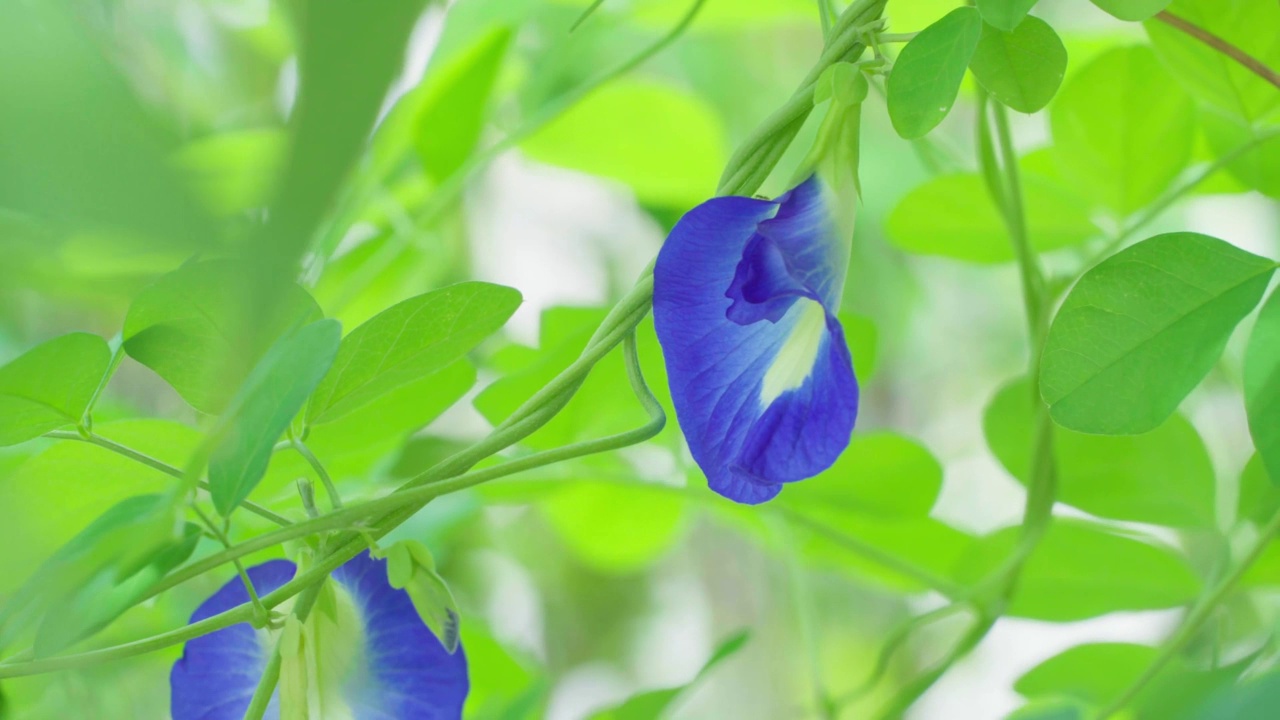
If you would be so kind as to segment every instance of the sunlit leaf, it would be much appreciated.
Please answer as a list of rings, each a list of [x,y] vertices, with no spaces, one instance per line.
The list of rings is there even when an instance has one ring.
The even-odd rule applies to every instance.
[[[273,193],[286,150],[287,135],[276,129],[256,129],[228,132],[202,138],[187,144],[176,152],[174,160],[178,167],[186,171],[190,185],[211,211],[220,215],[230,215],[266,205]]]
[[[1268,117],[1280,104],[1280,94],[1273,85],[1212,47],[1178,29],[1153,19],[1144,24],[1156,51],[1175,77],[1196,95],[1246,121],[1252,122]],[[1250,0],[1175,0],[1168,8],[1169,12],[1229,42],[1271,68],[1280,68],[1280,42],[1276,42],[1275,28],[1280,26],[1280,4]]]
[[[1002,219],[981,177],[972,173],[937,176],[917,187],[905,196],[888,216],[886,229],[891,240],[901,248],[918,254],[943,256],[971,262],[990,263],[1014,261],[1013,247]],[[1097,234],[1086,207],[1077,197],[1065,194],[1053,183],[1035,174],[1024,176],[1023,192],[1032,242],[1039,250],[1051,250],[1077,244]]]
[[[1248,144],[1253,147],[1227,166],[1228,172],[1246,186],[1271,197],[1280,199],[1280,124],[1262,127],[1249,126],[1236,119],[1227,117],[1209,111],[1202,114],[1204,133],[1210,147],[1219,158],[1225,156]]]
[[[123,324],[124,349],[129,356],[158,373],[193,407],[207,413],[220,413],[234,391],[272,340],[295,326],[319,318],[321,312],[311,296],[294,284],[274,311],[265,313],[249,304],[252,296],[244,268],[235,262],[220,260],[188,264],[164,276],[136,295]]]
[[[1251,520],[1258,523],[1266,523],[1280,508],[1280,487],[1272,482],[1260,454],[1255,453],[1249,460],[1240,475],[1237,511],[1237,518],[1241,520]]]
[[[586,480],[568,484],[545,501],[542,508],[551,524],[569,551],[588,566],[603,572],[624,574],[639,571],[654,562],[675,544],[684,526],[685,499],[662,488],[646,487],[637,483],[597,483]]]
[[[273,447],[332,364],[338,348],[342,328],[335,320],[320,320],[281,338],[264,356],[247,378],[231,402],[225,429],[210,458],[208,470],[211,497],[217,510],[225,516],[245,499],[265,474]]]
[[[464,163],[475,147],[484,124],[492,91],[511,39],[511,32],[506,28],[498,28],[481,38],[465,52],[451,59],[445,67],[432,69],[422,87],[414,91],[422,95],[416,130],[416,147],[424,168],[429,176],[438,181],[448,178]]]
[[[905,46],[895,63],[888,81],[888,110],[894,127],[900,136],[910,139],[924,136],[945,118],[955,101],[965,72],[979,42],[982,30],[982,20],[978,11],[972,8],[958,8],[923,30]]]
[[[392,306],[357,328],[344,338],[332,368],[316,390],[307,411],[308,422],[316,424],[332,421],[403,385],[417,380],[453,362],[503,325],[520,304],[521,296],[517,291],[502,286],[478,282],[466,282],[423,294]]]
[[[1093,59],[1064,85],[1049,109],[1056,157],[1067,178],[1080,186],[1081,192],[1114,212],[1126,215],[1154,199],[1171,183],[1188,162],[1194,138],[1195,107],[1190,97],[1178,86],[1160,64],[1153,52],[1145,46],[1114,48]]]
[[[1150,433],[1131,436],[1090,435],[1055,426],[1054,454],[1057,460],[1058,500],[1100,517],[1182,527],[1214,527],[1215,474],[1203,441],[1187,419],[1176,413]],[[1025,486],[1031,476],[1031,446],[1034,433],[1033,400],[1026,380],[1016,380],[1000,389],[985,411],[983,425],[988,445],[1007,470]]]
[[[999,30],[1007,32],[1013,31],[1027,16],[1028,12],[1035,6],[1038,0],[977,0],[976,5],[985,23]]]
[[[1003,31],[988,24],[984,25],[980,39],[969,66],[978,82],[998,100],[1013,109],[1025,113],[1035,112],[1046,106],[1057,91],[1063,79],[1067,63],[1067,51],[1050,25],[1037,17],[1027,17],[1011,31]]]
[[[17,444],[68,424],[78,423],[109,368],[112,354],[105,340],[98,336],[86,333],[71,333],[46,342],[32,349],[0,368],[0,446]]]
[[[1043,396],[1056,422],[1075,431],[1105,434],[1132,434],[1150,431],[1164,422],[1217,361],[1235,325],[1256,306],[1276,266],[1272,261],[1250,254],[1216,238],[1186,232],[1158,235],[1117,253],[1088,271],[1068,295],[1051,326],[1045,346],[1040,378]]]
[[[1094,5],[1121,20],[1130,21],[1141,21],[1151,17],[1169,5],[1171,0],[1091,0]]]
[[[856,434],[832,467],[815,478],[788,485],[775,503],[820,518],[829,518],[837,523],[850,513],[878,519],[926,517],[936,501],[942,485],[942,467],[926,448],[905,437],[891,433]]]
[[[1096,523],[1066,518],[1056,518],[1026,562],[1008,612],[1009,616],[1057,622],[1076,621],[1122,610],[1145,610],[1175,607],[1196,598],[1199,582],[1186,561],[1171,550],[1118,532]],[[979,581],[1008,559],[1019,541],[1020,528],[1009,527],[979,539],[958,566],[958,579],[967,583]]]
[[[1100,706],[1116,697],[1159,656],[1159,650],[1153,646],[1124,643],[1097,643],[1076,646],[1050,658],[1029,670],[1015,682],[1014,689],[1025,697],[1068,696]]]
[[[712,109],[701,99],[682,90],[657,82],[624,79],[607,84],[565,112],[520,145],[524,152],[536,160],[616,180],[629,186],[641,202],[687,208],[712,196],[727,154],[723,128]],[[625,142],[620,142],[619,131],[625,127]]]

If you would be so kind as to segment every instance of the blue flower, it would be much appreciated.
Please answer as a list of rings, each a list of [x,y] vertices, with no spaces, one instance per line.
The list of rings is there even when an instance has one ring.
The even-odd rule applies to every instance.
[[[406,592],[392,588],[386,578],[385,561],[372,559],[366,551],[332,573],[334,593],[327,608],[317,604],[301,637],[310,649],[284,655],[279,691],[272,700],[266,717],[280,718],[281,695],[314,693],[299,713],[296,702],[288,717],[352,718],[356,720],[455,720],[460,717],[469,687],[465,657],[460,649],[451,656],[423,623]],[[171,674],[171,713],[174,720],[242,720],[277,637],[289,634],[290,626],[273,634],[242,623],[188,641]],[[190,618],[194,623],[249,601],[248,594],[239,578],[233,579],[203,603]],[[293,562],[276,559],[247,570],[257,592],[267,594],[287,583],[296,573]]]
[[[858,408],[858,389],[842,328],[836,316],[848,262],[848,247],[837,232],[819,181],[814,176],[775,200],[720,196],[699,205],[681,218],[660,250],[654,271],[654,318],[667,366],[675,411],[692,453],[714,491],[741,503],[761,503],[776,496],[783,484],[811,477],[830,467],[849,442]]]

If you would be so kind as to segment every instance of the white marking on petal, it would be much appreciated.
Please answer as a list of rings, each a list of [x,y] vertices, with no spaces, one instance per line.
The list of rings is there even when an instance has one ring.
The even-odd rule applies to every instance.
[[[826,314],[821,304],[808,298],[800,298],[788,313],[799,313],[799,318],[765,375],[762,383],[760,399],[762,407],[767,407],[783,393],[801,387],[811,374],[826,332]]]

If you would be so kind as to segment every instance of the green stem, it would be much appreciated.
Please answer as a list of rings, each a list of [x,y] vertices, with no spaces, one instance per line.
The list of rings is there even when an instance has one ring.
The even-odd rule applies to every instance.
[[[837,707],[843,707],[859,699],[872,690],[887,673],[893,656],[910,638],[912,633],[918,629],[939,620],[964,610],[968,606],[959,602],[952,602],[917,616],[909,617],[898,625],[889,635],[882,647],[872,671],[860,685],[839,699],[836,703]]]
[[[1238,584],[1245,574],[1260,557],[1280,531],[1280,513],[1276,513],[1263,529],[1259,537],[1239,564],[1218,582],[1206,596],[1189,612],[1173,635],[1162,646],[1159,654],[1143,673],[1111,702],[1094,716],[1094,720],[1105,720],[1121,710],[1138,695],[1187,644]]]
[[[182,470],[150,456],[94,433],[83,435],[77,432],[59,431],[46,432],[45,437],[86,442],[131,459],[158,471],[180,480],[185,479],[186,475]],[[291,526],[292,521],[250,501],[244,501],[240,504],[248,511],[281,526]],[[209,491],[208,481],[199,480],[198,484],[201,489]]]
[[[321,482],[329,499],[332,509],[341,509],[343,505],[340,495],[329,474],[323,465],[302,440],[291,435],[289,438],[292,448],[300,454],[310,466]]]
[[[265,623],[269,615],[267,609],[262,606],[261,600],[239,557],[232,560],[239,577],[248,595],[255,614],[255,621]],[[214,537],[227,551],[233,547],[224,529],[220,528],[209,516],[193,503],[191,508],[205,525]]]
[[[107,368],[94,391],[82,415],[78,428],[83,433],[92,433],[92,413],[100,398],[123,359],[124,355],[123,341],[119,334],[112,340],[117,346],[112,350],[112,355]]]
[[[280,642],[278,639],[270,654],[243,720],[262,720],[277,686],[282,666],[283,658],[280,651]],[[292,613],[300,622],[305,622],[319,595],[323,586],[323,582],[311,585],[300,593],[294,605]]]

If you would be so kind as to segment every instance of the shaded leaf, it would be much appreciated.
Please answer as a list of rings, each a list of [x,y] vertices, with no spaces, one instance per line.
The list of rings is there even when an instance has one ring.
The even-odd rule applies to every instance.
[[[1250,431],[1256,448],[1271,478],[1280,478],[1280,293],[1273,292],[1259,314],[1246,351],[1244,369],[1244,393]]]
[[[306,326],[284,337],[273,346],[249,375],[231,403],[219,440],[210,457],[208,472],[210,492],[215,508],[224,516],[229,515],[241,501],[245,499],[265,474],[273,447],[332,364],[338,348],[341,331],[340,324],[333,320],[322,320]]]
[[[1100,517],[1180,527],[1214,528],[1215,475],[1205,444],[1189,421],[1176,413],[1150,433],[1132,436],[1090,435],[1055,426],[1054,443],[1058,477],[1058,500]],[[1002,386],[984,412],[983,426],[988,445],[1007,470],[1025,486],[1031,474],[1031,455],[1034,423],[1032,394],[1024,378]]]
[[[887,103],[892,124],[900,136],[908,139],[922,137],[935,127],[946,117],[955,101],[966,69],[978,45],[982,29],[982,19],[978,11],[972,8],[958,8],[923,30],[905,46],[895,63],[887,84]]]
[[[1215,238],[1193,233],[1170,233],[1149,238],[1102,261],[1084,275],[1065,300],[1050,329],[1045,346],[1040,378],[1043,396],[1056,422],[1075,431],[1105,434],[1132,434],[1150,431],[1164,422],[1217,361],[1235,325],[1258,304],[1276,265]]]
[[[1013,109],[1025,113],[1036,112],[1047,105],[1062,83],[1067,63],[1067,52],[1059,37],[1047,23],[1037,17],[1027,17],[1011,31],[1003,31],[988,24],[984,25],[980,39],[969,66],[978,82],[998,100]]]
[[[1008,612],[1009,616],[1056,622],[1080,620],[1118,611],[1162,609],[1179,606],[1195,598],[1199,589],[1199,582],[1186,561],[1168,548],[1146,542],[1110,529],[1098,523],[1056,517],[1026,562]],[[1008,559],[1019,541],[1020,528],[1007,527],[977,540],[957,567],[958,580],[966,584],[979,581]]]

